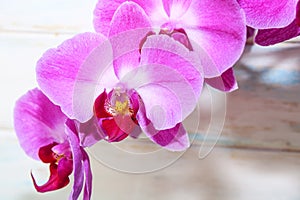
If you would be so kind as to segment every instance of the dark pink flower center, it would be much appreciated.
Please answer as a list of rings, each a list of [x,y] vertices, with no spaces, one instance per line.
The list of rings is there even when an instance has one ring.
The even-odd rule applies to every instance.
[[[95,101],[94,106],[94,111],[95,115],[98,119],[99,125],[107,136],[107,141],[112,142],[116,142],[120,141],[124,139],[129,135],[135,136],[135,132],[139,131],[139,126],[137,121],[136,116],[139,106],[138,94],[125,91],[122,91],[118,88],[113,90],[107,94],[106,91],[99,95]]]
[[[38,154],[42,162],[50,164],[49,168],[50,172],[50,176],[48,180],[44,185],[38,186],[32,174],[31,174],[33,182],[35,187],[38,192],[46,192],[56,190],[65,187],[70,181],[68,176],[72,173],[73,169],[73,162],[71,154],[67,151],[66,154],[59,154],[55,153],[52,149],[59,144],[55,142],[51,144],[47,145],[40,148]]]

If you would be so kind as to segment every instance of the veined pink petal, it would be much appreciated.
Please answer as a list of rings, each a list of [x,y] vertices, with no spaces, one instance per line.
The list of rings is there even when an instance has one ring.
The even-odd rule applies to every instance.
[[[73,99],[73,106],[74,118],[78,120],[81,123],[87,122],[89,120],[94,116],[93,109],[95,99],[103,92],[104,88],[108,89],[115,86],[118,81],[113,71],[112,60],[113,62],[113,52],[111,44],[108,40],[99,45],[90,53],[82,64],[79,70],[74,84]]]
[[[126,1],[127,0],[111,0],[109,1],[99,0],[95,8],[94,13],[94,27],[96,31],[105,35],[106,36],[108,36],[111,21],[115,12],[122,3]],[[147,15],[151,18],[152,24],[152,26],[159,27],[160,27],[161,23],[161,21],[167,21],[168,17],[164,10],[162,2],[162,0],[134,0],[130,2],[134,2],[136,3],[143,8]]]
[[[196,98],[200,95],[202,89],[203,77],[202,73],[199,71],[202,71],[202,66],[200,62],[200,59],[195,52],[189,51],[185,46],[171,38],[165,35],[158,35],[153,36],[149,36],[143,46],[141,53],[141,66],[145,65],[154,64],[162,65],[168,67],[177,72],[185,78],[190,84],[194,91]]]
[[[101,33],[106,36],[108,36],[111,21],[115,12],[119,6],[121,4],[127,0],[112,0],[108,1],[104,0],[98,0],[98,1],[94,10],[94,17],[93,21],[96,32]]]
[[[137,118],[141,127],[143,131],[148,137],[150,140],[166,149],[170,150],[171,151],[182,151],[186,149],[190,146],[188,135],[186,131],[181,123],[178,124],[174,127],[170,129],[162,130],[156,130],[153,125],[149,119],[147,119],[145,112],[145,108],[142,104],[140,109],[137,115]]]
[[[73,117],[72,101],[73,97],[73,90],[77,75],[81,65],[94,48],[105,41],[105,39],[102,35],[93,33],[83,33],[76,36],[64,42],[58,47],[53,49],[49,49],[40,59],[37,64],[37,81],[41,89],[53,102],[61,107],[64,113],[66,113],[69,117]],[[84,80],[89,82],[89,79]]]
[[[177,124],[183,121],[194,109],[198,98],[195,93],[190,83],[178,72],[170,67],[164,65],[150,64],[141,66],[128,73],[121,81],[128,89],[135,89],[143,101],[145,106],[147,117],[153,124],[156,129],[161,130],[173,128]],[[200,81],[198,84],[202,84]]]
[[[295,10],[298,0],[263,0],[265,1],[257,0],[238,0],[239,4],[243,9],[246,15],[246,21],[247,25],[252,27],[256,29],[281,28],[291,23],[295,19],[296,9]]]
[[[231,92],[237,89],[238,89],[237,81],[236,80],[234,74],[233,68],[229,68],[228,70],[224,72],[221,76],[212,78],[209,78],[205,79],[205,81],[206,83],[214,88],[224,92]]]
[[[53,104],[41,91],[37,89],[33,89],[21,97],[16,103],[14,110],[14,124],[15,130],[21,146],[25,150],[26,154],[35,159],[39,159],[38,154],[39,149],[42,147],[54,143],[52,142],[61,143],[66,140],[66,136],[64,132],[64,123],[67,118],[61,111],[59,107]]]
[[[286,27],[282,28],[268,29],[262,30],[258,30],[258,32],[256,36],[255,37],[255,43],[260,44],[258,45],[266,46],[276,44],[287,40],[298,36],[299,34],[300,36],[300,28],[297,24],[295,19],[291,24]]]
[[[242,53],[244,48],[246,37],[246,30],[244,14],[236,0],[230,0],[226,1],[220,0],[202,0],[200,1],[194,0],[185,14],[180,19],[176,28],[183,28],[186,32],[192,44],[194,50],[199,54],[204,70],[205,78],[209,78],[219,76],[228,69],[238,60]]]
[[[137,4],[133,2],[124,2],[119,6],[114,15],[111,22],[111,27],[109,33],[109,37],[112,44],[114,56],[114,65],[115,73],[119,79],[120,78],[130,71],[135,68],[139,65],[140,54],[139,50],[141,42],[151,30],[151,25],[149,20],[146,14],[142,8]]]
[[[109,37],[112,37],[124,32],[137,29],[147,28],[151,28],[151,25],[149,20],[148,17],[143,9],[137,4],[133,2],[127,1],[120,5],[114,14],[111,23],[110,21]],[[142,35],[141,39],[146,35]],[[136,41],[135,43],[139,44],[140,43]],[[145,34],[147,33],[146,31]],[[126,41],[125,44],[127,43]]]

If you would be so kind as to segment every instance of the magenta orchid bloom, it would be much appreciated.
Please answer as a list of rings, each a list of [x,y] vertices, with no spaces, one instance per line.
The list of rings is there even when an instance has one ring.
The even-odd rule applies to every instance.
[[[226,0],[228,1],[216,0],[212,1],[206,0],[202,1],[194,0],[150,0],[146,1],[132,0],[143,9],[150,20],[151,27],[159,30],[160,33],[171,35],[178,40],[188,45],[190,50],[197,52],[203,66],[204,75],[207,83],[216,88],[223,91],[232,91],[237,88],[237,84],[233,72],[231,68],[241,55],[244,48],[246,37],[246,30],[244,14],[235,0]],[[126,0],[115,0],[109,1],[99,0],[94,11],[94,26],[96,31],[109,37],[110,27],[115,13]],[[133,9],[128,12],[134,12]]]
[[[109,142],[121,141],[128,136],[137,137],[142,131],[154,142],[171,151],[178,151],[186,149],[189,145],[188,135],[183,127],[182,122],[194,109],[202,89],[203,81],[203,76],[200,71],[201,67],[198,56],[193,52],[189,51],[185,46],[166,35],[149,35],[152,29],[148,18],[143,9],[133,2],[126,2],[116,11],[111,22],[108,41],[100,34],[86,33],[78,35],[71,39],[66,41],[57,48],[48,50],[39,61],[37,67],[37,80],[42,90],[52,101],[61,106],[63,111],[71,118],[78,119],[80,132],[86,132],[81,136],[82,146],[90,146],[98,140],[103,138]],[[87,123],[91,124],[94,130],[80,131]]]
[[[34,186],[38,192],[46,192],[56,190],[64,187],[70,182],[69,177],[74,170],[74,179],[73,190],[70,196],[70,199],[77,199],[81,192],[85,177],[84,199],[87,200],[91,197],[92,178],[89,159],[87,154],[82,147],[79,146],[79,140],[74,121],[67,118],[61,111],[59,107],[55,105],[38,89],[35,89],[30,91],[19,99],[16,104],[14,112],[14,118],[15,130],[21,146],[28,156],[45,163],[49,164],[50,176],[48,181],[41,186],[37,185],[36,181],[32,174],[31,174]]]
[[[296,16],[292,22],[288,25],[284,27],[280,28],[264,29],[258,30],[258,32],[255,38],[255,42],[260,45],[265,46],[276,44],[287,40],[296,37],[300,35],[300,1],[298,1],[297,7],[293,9],[296,10]]]

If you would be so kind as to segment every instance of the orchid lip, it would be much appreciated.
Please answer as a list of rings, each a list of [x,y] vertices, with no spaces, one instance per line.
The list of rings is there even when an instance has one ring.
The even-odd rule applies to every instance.
[[[53,143],[47,145],[40,148],[39,151],[39,156],[41,160],[45,163],[49,163],[50,176],[47,182],[41,186],[37,185],[36,181],[33,175],[31,174],[34,185],[34,186],[38,192],[46,192],[56,190],[65,187],[70,181],[68,176],[72,173],[73,169],[73,158],[68,156],[68,153],[64,154],[59,154],[55,153],[52,149],[55,147],[61,145],[53,141]]]
[[[112,93],[109,99],[106,99],[104,106],[105,110],[110,114],[113,116],[122,115],[128,115],[132,116],[133,114],[133,110],[130,105],[130,101],[127,94],[126,95],[126,91],[125,91],[120,88],[115,88],[112,92]]]
[[[117,87],[111,91],[107,94],[105,90],[102,94],[99,95],[95,101],[94,106],[94,113],[98,120],[98,124],[102,131],[107,135],[103,138],[109,142],[118,142],[124,139],[128,136],[135,132],[139,130],[139,126],[136,118],[136,114],[138,109],[137,104],[138,106],[138,99],[131,97],[131,91],[127,91],[126,89]]]

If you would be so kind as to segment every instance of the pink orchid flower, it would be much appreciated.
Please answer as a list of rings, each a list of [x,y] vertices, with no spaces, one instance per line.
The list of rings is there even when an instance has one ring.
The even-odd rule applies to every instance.
[[[255,42],[260,45],[264,46],[273,45],[287,40],[296,37],[300,35],[300,1],[298,1],[296,9],[294,7],[294,11],[296,11],[296,17],[294,16],[293,20],[291,23],[284,27],[280,28],[264,29],[258,30],[257,34],[255,38]]]
[[[143,9],[150,20],[151,27],[158,29],[160,33],[168,34],[184,44],[188,44],[188,48],[198,53],[202,63],[206,83],[222,91],[228,92],[237,89],[237,84],[231,67],[238,59],[241,55],[243,51],[246,38],[246,30],[244,14],[236,0],[216,0],[212,1],[208,0],[149,0],[145,1],[137,0],[131,0]],[[108,36],[110,31],[110,27],[115,13],[126,0],[110,0],[112,1],[99,0],[94,11],[94,26],[96,31]],[[134,12],[134,10],[130,10],[127,12]]]
[[[92,178],[89,159],[87,154],[82,147],[79,146],[79,140],[74,121],[69,119],[61,112],[60,107],[54,105],[39,89],[33,89],[20,98],[16,104],[14,112],[14,120],[15,130],[21,146],[27,155],[35,159],[43,162],[49,164],[50,176],[48,181],[40,187],[31,173],[34,186],[38,192],[46,192],[56,190],[65,187],[69,182],[69,176],[74,170],[74,178],[73,189],[69,199],[77,199],[81,192],[85,177],[84,199],[86,200],[90,199],[92,183],[91,184]]]
[[[55,104],[59,105],[67,116],[78,121],[79,132],[83,146],[90,146],[100,139],[104,138],[109,142],[121,141],[128,136],[137,137],[142,131],[154,142],[171,151],[180,151],[186,149],[189,145],[188,135],[181,122],[194,110],[204,82],[199,59],[195,53],[188,50],[185,46],[166,35],[151,35],[145,38],[152,30],[149,20],[143,9],[133,2],[126,2],[116,11],[110,24],[108,40],[104,36],[94,33],[88,33],[80,34],[64,42],[56,48],[48,50],[37,63],[37,80],[42,90]]]

